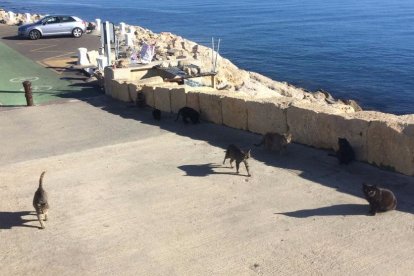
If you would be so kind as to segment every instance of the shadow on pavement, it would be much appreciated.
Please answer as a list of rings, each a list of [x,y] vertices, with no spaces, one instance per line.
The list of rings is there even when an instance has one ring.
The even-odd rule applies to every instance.
[[[39,228],[39,227],[31,225],[27,225],[24,223],[34,221],[38,221],[35,212],[29,211],[22,211],[20,212],[0,212],[0,229],[10,229],[14,227],[24,227],[35,228]],[[30,215],[37,219],[32,219],[30,220],[22,218],[29,215]]]
[[[274,213],[276,214],[283,215],[296,218],[306,218],[314,216],[341,216],[364,215],[368,215],[368,211],[369,207],[368,202],[366,205],[358,204],[342,204],[329,206],[313,209],[307,209],[294,211],[290,212],[280,213]]]
[[[213,174],[220,174],[235,175],[247,177],[249,176],[242,174],[237,174],[235,170],[235,168],[226,167],[225,165],[220,165],[209,163],[210,164],[191,165],[187,165],[179,166],[178,168],[185,172],[187,177],[188,176],[199,177],[204,177]],[[229,171],[220,172],[213,170],[215,168],[227,169]]]

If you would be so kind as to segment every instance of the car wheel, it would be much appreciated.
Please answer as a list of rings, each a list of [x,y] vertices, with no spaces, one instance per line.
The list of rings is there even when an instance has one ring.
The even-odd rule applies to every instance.
[[[82,29],[78,28],[74,28],[76,29],[73,29],[72,33],[73,37],[77,38],[81,37],[83,33]]]
[[[32,40],[36,40],[40,38],[41,36],[41,35],[40,31],[36,30],[33,30],[29,32],[29,38]]]

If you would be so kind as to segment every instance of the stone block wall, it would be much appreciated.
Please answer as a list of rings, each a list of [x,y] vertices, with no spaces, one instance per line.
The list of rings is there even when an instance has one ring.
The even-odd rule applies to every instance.
[[[144,93],[147,105],[159,109],[164,112],[171,112],[176,113],[182,106],[189,106],[200,112],[202,119],[216,124],[220,124],[261,134],[268,132],[286,133],[291,132],[293,137],[292,141],[317,148],[328,149],[337,149],[337,141],[339,137],[347,139],[354,148],[357,160],[364,161],[377,166],[393,170],[408,175],[414,175],[414,115],[399,116],[377,112],[364,111],[351,113],[333,107],[285,97],[279,97],[263,99],[255,99],[244,96],[238,96],[233,92],[177,86],[169,83],[154,85],[127,84],[124,80],[114,80],[109,82],[113,97],[125,101],[135,101],[137,93]]]

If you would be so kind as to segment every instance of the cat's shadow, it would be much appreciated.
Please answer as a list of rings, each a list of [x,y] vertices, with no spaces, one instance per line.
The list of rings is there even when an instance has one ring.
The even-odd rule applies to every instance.
[[[228,165],[224,165],[209,163],[206,164],[192,165],[183,165],[178,167],[178,168],[186,173],[185,177],[186,176],[200,177],[204,177],[213,174],[218,174],[237,175],[246,177],[248,175],[241,173],[237,174],[235,168],[236,167],[232,168]],[[222,171],[218,172],[213,169],[218,168],[223,169],[228,171]],[[242,170],[242,168],[239,169]]]
[[[273,214],[284,215],[289,217],[300,218],[306,218],[316,216],[355,216],[368,215],[369,208],[368,204],[339,204],[337,205],[328,206],[312,209],[306,209],[289,212],[281,213],[275,213]]]
[[[0,229],[11,229],[14,227],[20,227],[39,228],[37,226],[25,224],[25,223],[34,221],[38,221],[35,212],[31,211],[22,211],[18,212],[0,212]],[[26,216],[33,216],[34,219],[29,219],[23,218]]]

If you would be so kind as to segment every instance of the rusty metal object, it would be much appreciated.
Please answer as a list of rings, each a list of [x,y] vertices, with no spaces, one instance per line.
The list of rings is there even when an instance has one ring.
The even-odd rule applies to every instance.
[[[22,83],[25,91],[25,96],[27,104],[27,106],[32,106],[34,105],[33,101],[32,90],[32,85],[30,81],[25,81]]]

